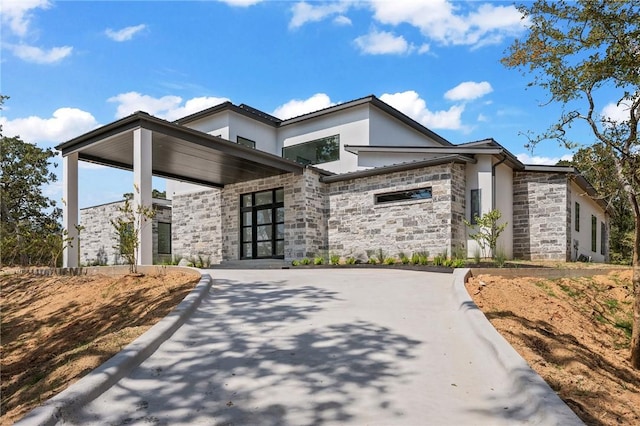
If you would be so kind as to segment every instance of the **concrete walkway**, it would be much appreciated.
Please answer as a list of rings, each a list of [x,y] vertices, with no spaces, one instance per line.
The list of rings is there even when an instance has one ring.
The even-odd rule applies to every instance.
[[[92,402],[64,416],[62,424],[103,425],[147,424],[162,425],[450,425],[583,424],[488,324],[460,286],[461,276],[456,275],[382,269],[294,269],[290,270],[212,270],[213,286],[198,308],[174,334],[145,361]]]

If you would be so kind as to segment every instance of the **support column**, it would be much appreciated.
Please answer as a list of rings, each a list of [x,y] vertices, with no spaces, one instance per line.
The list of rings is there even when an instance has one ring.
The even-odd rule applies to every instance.
[[[139,128],[133,131],[133,160],[134,182],[134,203],[133,207],[136,212],[136,223],[141,225],[140,228],[137,261],[137,265],[151,265],[153,262],[153,248],[152,219],[147,219],[142,215],[138,214],[138,206],[150,209],[152,208],[152,133],[149,129]]]
[[[78,207],[78,152],[63,157],[63,226],[67,233],[65,237],[70,238],[63,251],[63,267],[79,267],[79,247],[80,243],[77,229],[79,212]]]

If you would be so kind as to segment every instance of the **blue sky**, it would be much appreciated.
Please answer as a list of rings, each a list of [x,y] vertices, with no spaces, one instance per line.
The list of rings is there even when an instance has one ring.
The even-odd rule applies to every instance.
[[[1,80],[0,93],[10,96],[0,118],[4,136],[19,135],[26,141],[48,148],[139,110],[172,120],[227,100],[243,103],[284,118],[374,94],[456,144],[492,137],[527,163],[552,163],[571,154],[552,141],[539,145],[534,152],[526,151],[524,132],[543,132],[559,114],[559,106],[540,107],[547,99],[543,91],[526,87],[530,79],[515,70],[505,69],[499,61],[514,38],[524,34],[525,23],[510,2],[415,1],[316,1],[310,2],[242,0],[214,1],[88,1],[0,0],[2,11]],[[132,188],[132,174],[83,163],[80,172],[80,207],[117,200]],[[62,199],[61,182],[46,187],[46,194],[56,200]],[[153,186],[163,190],[164,183],[157,179]],[[593,141],[585,132],[585,143]]]

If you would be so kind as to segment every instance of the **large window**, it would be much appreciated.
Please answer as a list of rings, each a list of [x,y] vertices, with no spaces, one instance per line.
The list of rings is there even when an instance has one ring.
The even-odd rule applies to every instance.
[[[606,228],[605,223],[601,222],[601,238],[600,251],[602,255],[605,255],[606,251]]]
[[[282,148],[282,155],[283,157],[305,165],[311,165],[340,160],[340,141],[339,134],[327,137]]]
[[[592,215],[591,218],[591,250],[592,252],[596,252],[597,248],[597,222],[598,222],[596,217]]]
[[[237,136],[237,143],[244,146],[252,148],[255,148],[256,143],[252,140],[239,136]]]
[[[158,254],[171,254],[171,223],[162,222],[158,222]]]
[[[283,188],[276,189],[245,194],[241,195],[240,202],[241,218],[241,235],[240,250],[242,259],[273,258],[284,258],[284,192]]]
[[[480,201],[481,189],[472,189],[470,195],[470,223],[475,225],[477,223],[476,218],[481,217],[481,199]]]
[[[391,203],[391,202],[419,200],[430,199],[432,198],[432,187],[426,187],[428,188],[423,188],[380,194],[375,195],[375,200],[376,204]]]
[[[580,231],[580,204],[577,202],[575,202],[574,221],[575,219],[575,231],[578,232]]]

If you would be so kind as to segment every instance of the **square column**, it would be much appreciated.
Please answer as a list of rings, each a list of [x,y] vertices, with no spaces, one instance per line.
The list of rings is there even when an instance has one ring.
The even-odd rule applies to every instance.
[[[63,227],[67,234],[62,237],[66,240],[69,237],[68,243],[66,243],[63,252],[63,267],[70,267],[74,268],[79,266],[79,237],[77,228],[79,215],[78,204],[78,152],[63,157]]]
[[[152,209],[152,133],[149,129],[139,128],[133,131],[133,161],[134,183],[134,202],[133,206],[136,222],[140,227],[138,236],[139,240],[137,256],[137,265],[151,265],[153,262],[153,242],[152,225],[153,221],[140,214],[140,207],[148,209]]]

